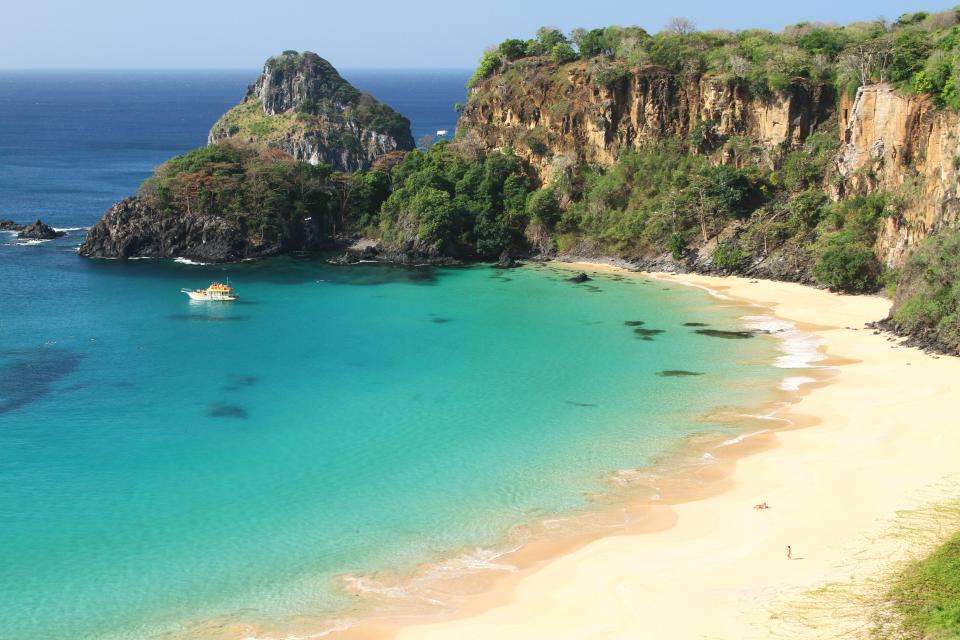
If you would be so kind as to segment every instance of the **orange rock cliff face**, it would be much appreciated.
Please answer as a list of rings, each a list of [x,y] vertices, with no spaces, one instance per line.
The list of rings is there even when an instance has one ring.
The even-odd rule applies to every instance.
[[[560,67],[540,57],[519,60],[473,85],[458,127],[458,136],[488,150],[509,146],[528,163],[538,179],[548,184],[557,165],[590,164],[605,166],[615,163],[621,152],[675,136],[688,140],[700,122],[709,121],[718,137],[742,136],[772,159],[778,147],[798,145],[815,132],[839,132],[841,146],[836,159],[837,176],[825,179],[823,187],[834,198],[883,190],[900,190],[906,205],[900,215],[885,219],[876,245],[879,258],[889,266],[901,265],[908,251],[930,233],[959,217],[958,183],[960,159],[960,115],[938,110],[927,97],[898,95],[888,84],[862,86],[855,96],[837,96],[832,87],[797,83],[765,97],[753,96],[745,87],[709,76],[673,74],[661,68],[620,69],[613,79],[598,77],[597,69],[584,62]],[[736,163],[730,152],[720,148],[711,155],[714,162]]]
[[[957,221],[960,208],[958,185],[960,158],[960,115],[936,109],[928,98],[917,96],[901,96],[889,85],[879,84],[859,88],[854,98],[842,97],[838,110],[842,144],[837,163],[845,191],[856,193],[900,189],[905,195],[905,208],[902,215],[886,218],[877,241],[878,254],[890,267],[902,264],[908,250],[929,234],[946,224]]]

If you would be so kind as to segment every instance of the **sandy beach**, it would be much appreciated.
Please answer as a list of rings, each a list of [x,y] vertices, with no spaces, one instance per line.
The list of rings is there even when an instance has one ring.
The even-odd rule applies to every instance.
[[[960,359],[929,356],[863,326],[886,315],[890,301],[877,296],[842,296],[800,285],[738,278],[656,274],[660,278],[704,288],[739,301],[759,305],[758,312],[793,322],[823,337],[823,351],[839,372],[829,383],[807,390],[789,412],[808,426],[763,435],[768,445],[736,461],[728,488],[718,494],[670,506],[676,524],[653,531],[595,539],[471,600],[455,619],[404,626],[389,635],[406,640],[422,639],[559,638],[704,638],[835,637],[865,625],[862,607],[831,603],[819,616],[816,591],[827,585],[864,584],[917,551],[916,539],[890,535],[900,512],[954,499],[960,465],[960,432],[956,411],[960,388]],[[588,273],[616,269],[604,265],[574,264]],[[752,505],[766,501],[771,509],[757,511]]]

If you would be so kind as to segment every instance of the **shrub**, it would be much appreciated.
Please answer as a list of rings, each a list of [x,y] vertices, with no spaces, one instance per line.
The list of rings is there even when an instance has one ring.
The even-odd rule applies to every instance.
[[[943,230],[927,238],[907,259],[896,287],[896,297],[892,316],[895,323],[903,329],[912,333],[930,333],[941,345],[954,350],[960,349],[960,230]]]
[[[832,290],[853,293],[875,291],[878,287],[878,280],[881,268],[872,247],[857,239],[852,231],[844,230],[823,237],[816,251],[817,256],[812,275],[818,282],[827,286]]]
[[[535,221],[550,227],[554,226],[560,218],[560,210],[555,193],[553,188],[548,187],[529,194],[526,205],[526,211],[530,218]]]
[[[722,270],[733,270],[740,266],[745,257],[744,253],[736,242],[732,241],[729,241],[718,244],[712,253],[711,258],[713,266]]]
[[[567,43],[564,42],[555,44],[550,51],[551,58],[556,62],[560,64],[565,64],[574,61],[578,58],[578,55],[574,49]]]
[[[675,232],[670,236],[669,245],[670,252],[673,259],[678,260],[682,259],[685,251],[686,243],[680,233]]]

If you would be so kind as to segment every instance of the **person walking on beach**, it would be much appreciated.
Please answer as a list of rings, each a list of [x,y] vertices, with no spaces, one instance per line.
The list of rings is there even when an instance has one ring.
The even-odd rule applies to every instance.
[[[792,560],[792,550],[790,545],[787,545],[786,550],[786,556],[788,560]]]

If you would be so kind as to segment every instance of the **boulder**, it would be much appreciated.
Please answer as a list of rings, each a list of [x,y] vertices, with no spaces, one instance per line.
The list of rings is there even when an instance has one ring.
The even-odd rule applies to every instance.
[[[47,225],[37,218],[37,220],[23,227],[18,234],[18,239],[29,240],[50,240],[64,235],[64,232],[58,231]]]

